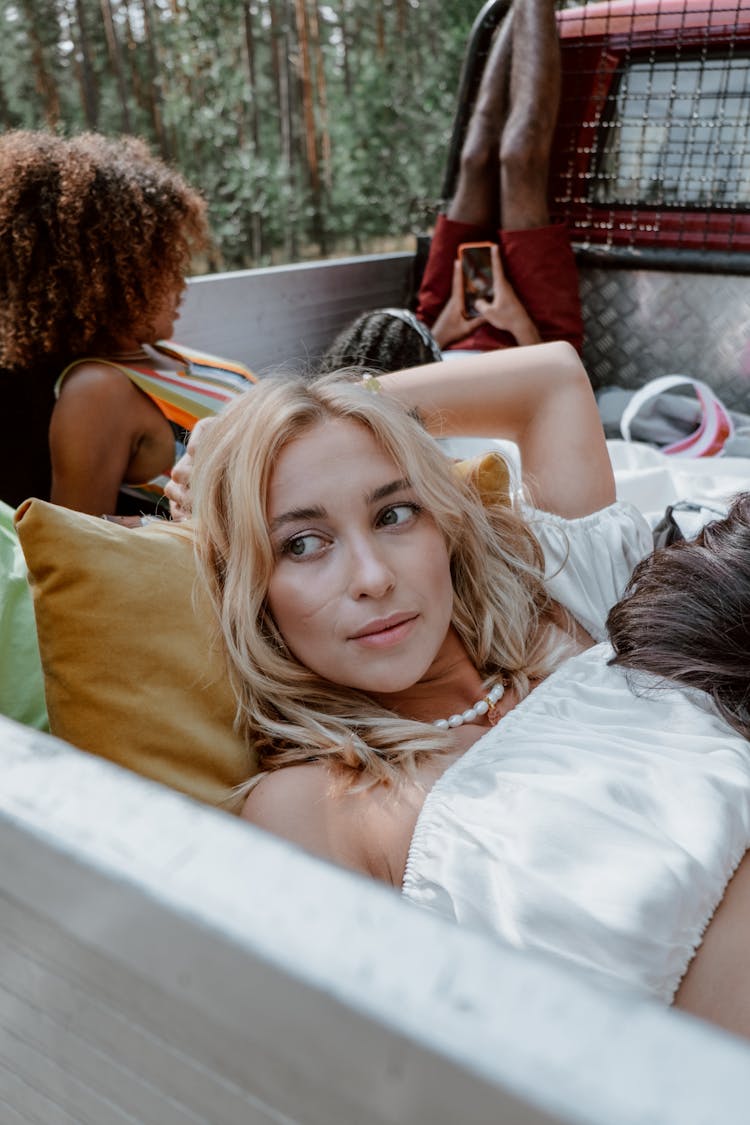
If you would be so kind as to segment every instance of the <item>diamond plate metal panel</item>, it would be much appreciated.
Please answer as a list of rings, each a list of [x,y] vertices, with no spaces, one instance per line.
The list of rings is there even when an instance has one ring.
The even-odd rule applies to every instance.
[[[615,384],[633,389],[662,374],[681,373],[707,381],[729,408],[750,413],[750,277],[584,267],[579,272],[585,328],[584,361],[595,388]]]

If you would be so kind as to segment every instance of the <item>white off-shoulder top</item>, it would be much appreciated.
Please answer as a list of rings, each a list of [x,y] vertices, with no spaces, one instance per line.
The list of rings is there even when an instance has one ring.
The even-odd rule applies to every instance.
[[[726,725],[704,693],[660,687],[644,673],[629,682],[625,672],[607,665],[612,649],[602,642],[567,661],[445,771],[428,794],[412,837],[402,894],[413,903],[497,937],[517,948],[545,953],[615,984],[670,1002],[736,867],[750,845],[750,744]],[[539,515],[534,525],[546,555],[550,590],[596,638],[601,637],[607,612],[620,593],[633,565],[650,547],[650,531],[636,510],[621,502],[581,520],[568,521]]]

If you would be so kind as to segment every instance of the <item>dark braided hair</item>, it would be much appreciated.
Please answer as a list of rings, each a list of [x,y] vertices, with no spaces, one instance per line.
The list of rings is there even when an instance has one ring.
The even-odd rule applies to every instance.
[[[734,501],[726,518],[709,523],[694,540],[680,542],[656,551],[637,565],[621,600],[610,612],[606,625],[616,654],[610,662],[629,669],[647,671],[664,680],[707,692],[725,721],[743,736],[750,739],[750,493],[741,493]]]
[[[366,368],[376,372],[385,373],[436,361],[442,358],[439,347],[426,326],[420,322],[409,309],[384,308],[362,314],[339,334],[323,357],[320,367],[322,374],[350,367]]]

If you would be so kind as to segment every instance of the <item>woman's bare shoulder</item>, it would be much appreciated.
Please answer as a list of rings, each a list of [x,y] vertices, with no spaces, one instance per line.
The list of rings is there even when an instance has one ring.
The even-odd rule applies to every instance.
[[[349,802],[344,799],[341,778],[323,762],[311,762],[285,767],[266,776],[250,791],[242,811],[242,816],[257,826],[286,839],[317,855],[356,869],[363,870],[357,859],[357,844],[348,821]]]
[[[122,395],[137,394],[137,389],[128,377],[115,363],[97,359],[82,359],[70,365],[66,370],[59,387],[60,399],[87,396],[96,393],[112,396],[118,394]]]
[[[340,773],[323,762],[312,762],[282,768],[262,779],[249,794],[242,811],[242,816],[257,826],[284,838],[313,853],[338,864],[399,886],[411,832],[405,830],[402,801],[389,799],[381,784],[363,790],[350,787]]]
[[[293,830],[302,831],[307,826],[311,827],[326,815],[326,804],[330,797],[331,772],[323,762],[310,762],[291,766],[269,773],[258,782],[250,792],[243,807],[242,816],[259,826],[280,835],[289,836]]]

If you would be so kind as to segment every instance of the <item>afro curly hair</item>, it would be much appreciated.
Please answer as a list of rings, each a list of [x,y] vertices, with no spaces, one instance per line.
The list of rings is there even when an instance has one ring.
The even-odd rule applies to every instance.
[[[112,349],[118,339],[129,338],[135,326],[149,325],[149,316],[183,285],[194,251],[207,244],[206,204],[177,172],[152,155],[144,141],[131,137],[111,139],[92,132],[66,138],[49,133],[18,130],[0,136],[0,368],[28,370],[53,358],[62,362]]]

